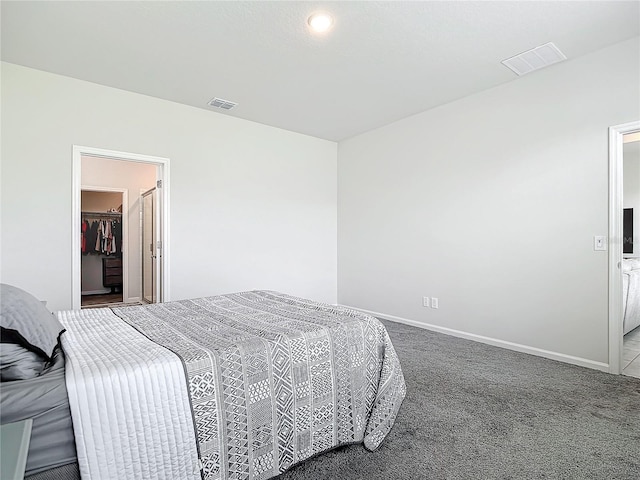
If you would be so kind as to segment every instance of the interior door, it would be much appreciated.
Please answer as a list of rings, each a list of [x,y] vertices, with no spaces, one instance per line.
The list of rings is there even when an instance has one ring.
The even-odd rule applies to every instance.
[[[149,303],[156,303],[161,301],[161,277],[160,273],[161,263],[160,227],[160,211],[158,203],[158,193],[156,188],[153,188],[142,194],[141,202],[142,208],[142,294],[144,302]]]

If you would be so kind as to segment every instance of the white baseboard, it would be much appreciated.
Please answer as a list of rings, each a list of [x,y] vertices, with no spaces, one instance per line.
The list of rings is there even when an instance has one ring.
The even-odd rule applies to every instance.
[[[81,295],[93,295],[106,294],[111,293],[111,290],[109,289],[102,289],[100,290],[83,291],[82,290]]]
[[[370,315],[391,321],[429,330],[457,337],[479,342],[503,348],[546,358],[601,371],[609,373],[609,364],[564,354],[506,341],[452,329],[395,316],[367,310],[346,305],[340,306],[357,310]]]

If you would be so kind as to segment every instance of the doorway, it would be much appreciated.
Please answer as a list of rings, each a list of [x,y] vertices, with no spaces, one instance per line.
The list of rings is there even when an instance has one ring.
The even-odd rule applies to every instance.
[[[633,369],[629,369],[629,352],[624,350],[625,333],[630,334],[628,327],[631,314],[630,294],[635,291],[629,280],[629,269],[634,260],[625,257],[633,257],[636,250],[640,253],[640,249],[635,246],[631,254],[627,253],[623,256],[623,247],[625,242],[624,231],[624,208],[630,208],[630,204],[625,205],[625,184],[630,187],[629,178],[625,182],[624,173],[624,162],[625,144],[636,138],[640,139],[640,120],[621,125],[609,127],[609,372],[616,374],[631,374]],[[640,377],[640,366],[637,375],[632,375]],[[636,208],[640,210],[640,204]]]
[[[623,280],[623,333],[622,374],[633,377],[640,378],[640,244],[635,233],[640,225],[640,132],[623,134],[623,206],[624,210],[623,223],[623,266],[622,270]]]
[[[124,283],[129,278],[123,266],[123,258],[127,258],[128,242],[122,240],[127,238],[128,230],[126,224],[127,216],[121,212],[128,211],[127,189],[83,186],[81,193],[81,299],[81,308],[94,308],[123,303],[126,287]]]
[[[123,241],[126,245],[122,252],[122,287],[114,287],[115,293],[122,288],[122,302],[126,304],[167,301],[169,297],[168,264],[169,256],[169,160],[165,158],[79,146],[73,146],[72,182],[73,188],[72,249],[72,304],[74,309],[80,309],[82,305],[82,254],[81,250],[82,206],[82,194],[83,186],[89,184],[93,187],[127,190],[129,202],[123,200],[122,223],[128,234],[123,234]],[[155,278],[150,297],[143,294],[142,266],[143,256],[142,235],[143,223],[141,190],[148,191],[155,191],[153,209],[155,239],[153,245],[155,251],[151,252],[156,262],[153,274]]]

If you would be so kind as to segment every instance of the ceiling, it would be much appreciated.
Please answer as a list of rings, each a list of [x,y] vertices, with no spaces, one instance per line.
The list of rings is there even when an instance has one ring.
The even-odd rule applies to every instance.
[[[212,115],[229,115],[326,139],[338,141],[454,100],[519,78],[499,62],[509,57],[551,41],[570,59],[616,43],[640,35],[640,1],[476,1],[356,2],[276,1],[176,2],[134,1],[33,2],[1,1],[1,57],[4,61],[210,110]],[[305,22],[312,11],[328,10],[336,20],[329,34],[311,35]],[[206,105],[215,96],[238,103],[234,110],[222,111]]]

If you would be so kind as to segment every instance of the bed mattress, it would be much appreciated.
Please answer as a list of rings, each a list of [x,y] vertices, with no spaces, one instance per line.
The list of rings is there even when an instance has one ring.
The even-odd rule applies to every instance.
[[[0,402],[1,406],[0,419],[2,424],[14,422],[29,418],[33,420],[30,444],[25,472],[27,476],[47,470],[76,462],[75,442],[65,379],[65,358],[62,350],[57,348],[52,365],[38,377],[27,380],[4,382],[0,391]]]

